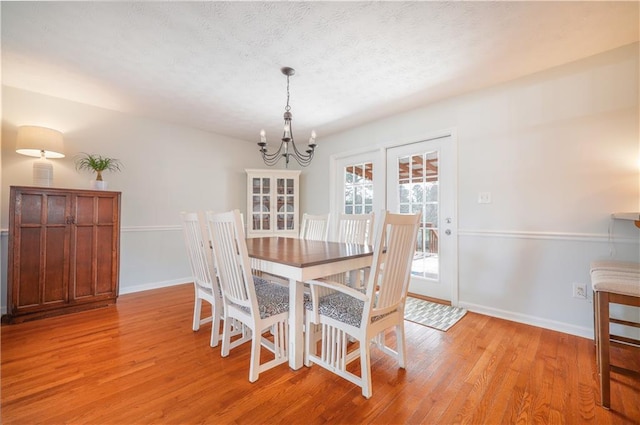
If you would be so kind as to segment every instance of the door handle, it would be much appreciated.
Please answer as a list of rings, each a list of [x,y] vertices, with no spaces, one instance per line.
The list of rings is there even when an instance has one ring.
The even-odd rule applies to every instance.
[[[446,235],[451,235],[451,233],[452,233],[450,229],[446,229],[445,232]]]

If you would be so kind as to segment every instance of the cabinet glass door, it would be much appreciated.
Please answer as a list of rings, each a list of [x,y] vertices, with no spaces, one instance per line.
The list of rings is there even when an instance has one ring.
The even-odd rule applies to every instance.
[[[257,177],[252,179],[252,203],[253,211],[252,230],[270,230],[270,213],[271,207],[270,190],[271,192],[270,178],[261,178]]]
[[[294,202],[295,194],[294,179],[286,178],[277,178],[277,184],[276,201],[278,210],[277,211],[277,230],[294,230],[294,219],[295,211]]]

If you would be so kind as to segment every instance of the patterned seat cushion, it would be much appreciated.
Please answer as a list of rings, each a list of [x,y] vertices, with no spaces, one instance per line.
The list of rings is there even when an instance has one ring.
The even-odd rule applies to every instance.
[[[355,327],[360,327],[364,305],[364,302],[340,292],[335,292],[320,298],[318,308],[320,314],[334,319]],[[312,306],[309,301],[305,306],[307,310],[311,310]]]
[[[260,316],[262,319],[285,312],[289,310],[289,291],[287,287],[274,283],[258,277],[254,276],[254,281]]]
[[[318,308],[320,314],[358,328],[360,327],[364,306],[364,302],[346,294],[339,292],[335,292],[320,298]],[[310,311],[312,310],[312,303],[310,298],[304,298],[305,308]],[[371,321],[374,322],[392,313],[392,312],[382,315],[374,316]]]
[[[318,308],[320,314],[358,328],[360,327],[364,306],[364,301],[359,300],[341,292],[336,292],[320,298]],[[305,299],[305,308],[310,311],[312,310],[312,303],[310,299]],[[372,322],[374,322],[392,313],[372,317]]]

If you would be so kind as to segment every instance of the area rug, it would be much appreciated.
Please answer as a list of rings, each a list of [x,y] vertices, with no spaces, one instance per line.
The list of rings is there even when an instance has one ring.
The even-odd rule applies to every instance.
[[[407,296],[405,308],[405,319],[416,323],[442,331],[446,331],[459,321],[465,315],[467,311],[464,309],[431,302]]]

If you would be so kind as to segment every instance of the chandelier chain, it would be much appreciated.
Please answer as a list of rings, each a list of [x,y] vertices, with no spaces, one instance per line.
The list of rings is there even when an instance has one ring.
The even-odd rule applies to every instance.
[[[290,78],[287,74],[287,100],[286,104],[285,111],[289,112],[291,108],[289,102],[290,104],[290,97],[289,82],[289,78]]]

